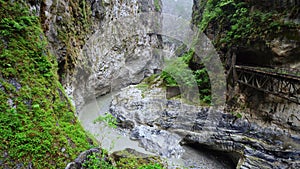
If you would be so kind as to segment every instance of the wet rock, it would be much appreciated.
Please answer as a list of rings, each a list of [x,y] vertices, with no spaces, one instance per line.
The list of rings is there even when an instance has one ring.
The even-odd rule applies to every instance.
[[[135,128],[133,128],[131,137],[140,141],[142,145],[156,153],[162,153],[155,150],[164,146],[168,149],[167,145],[162,146],[160,139],[174,146],[180,139],[182,144],[197,144],[206,145],[207,148],[223,151],[230,153],[239,154],[240,158],[238,164],[238,168],[287,168],[300,165],[300,144],[299,133],[291,130],[287,130],[275,124],[264,123],[254,118],[249,117],[245,118],[238,118],[230,113],[212,108],[189,105],[179,100],[167,100],[165,97],[165,89],[149,89],[145,91],[141,91],[137,86],[129,86],[121,91],[120,93],[114,96],[110,111],[115,116],[120,120],[130,120],[135,124]],[[147,109],[148,105],[151,109]]]
[[[160,114],[164,112],[165,102],[156,98],[160,98],[163,93],[161,89],[159,88],[151,90],[151,97],[142,97],[146,94],[143,91],[133,86],[128,86],[130,87],[120,90],[123,91],[114,96],[115,99],[112,101],[110,109],[113,115],[115,115],[120,122],[130,123],[136,126],[139,124],[144,124],[153,125],[160,118]]]
[[[290,101],[275,96],[270,94],[266,94],[262,95],[252,90],[245,90],[245,93],[250,93],[247,97],[247,102],[250,103],[249,106],[251,110],[252,114],[252,118],[259,119],[261,119],[266,122],[273,123],[277,124],[283,128],[290,129],[296,131],[300,131],[300,117],[300,105],[295,103],[289,102]]]
[[[140,143],[142,147],[143,147],[147,150],[159,155],[163,157],[172,158],[170,157],[179,158],[184,153],[184,149],[179,145],[180,140],[181,142],[181,138],[179,135],[163,130],[157,129],[152,127],[144,126],[138,126],[133,129],[131,133],[131,139],[139,140]]]
[[[285,57],[289,55],[291,51],[297,47],[296,42],[294,44],[286,43],[282,42],[284,41],[280,41],[277,39],[278,40],[274,40],[271,42],[272,50],[272,51],[278,55],[279,56]]]

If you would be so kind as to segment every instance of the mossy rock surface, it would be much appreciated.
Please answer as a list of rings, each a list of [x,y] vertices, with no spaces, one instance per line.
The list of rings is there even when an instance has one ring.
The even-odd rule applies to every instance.
[[[77,119],[74,115],[75,111],[58,80],[56,58],[48,52],[46,38],[43,33],[39,18],[29,12],[29,8],[25,2],[21,1],[8,1],[0,0],[0,87],[0,134],[1,138],[0,147],[0,166],[4,168],[64,168],[68,162],[74,160],[79,153],[91,147],[91,142]]]
[[[157,166],[157,168],[165,168],[166,164],[162,161],[160,157],[152,155],[145,154],[137,151],[133,149],[127,148],[127,149],[120,151],[115,152],[110,155],[110,156],[112,159],[116,164],[117,168],[126,168],[130,169],[135,168],[142,168],[148,166],[153,166],[153,169]]]

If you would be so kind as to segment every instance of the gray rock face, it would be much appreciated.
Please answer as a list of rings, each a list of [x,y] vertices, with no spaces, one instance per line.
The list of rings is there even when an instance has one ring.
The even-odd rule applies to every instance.
[[[129,86],[114,97],[110,110],[113,115],[117,117],[119,121],[131,121],[135,127],[132,131],[133,138],[139,139],[142,145],[154,149],[159,146],[168,148],[168,145],[161,145],[161,142],[155,139],[161,134],[165,138],[174,139],[170,136],[174,134],[179,135],[182,144],[192,144],[196,143],[217,150],[239,153],[239,160],[236,168],[298,168],[300,164],[300,140],[299,133],[281,128],[275,124],[270,124],[247,117],[239,118],[229,113],[211,108],[205,107],[200,107],[186,104],[178,100],[168,100],[164,97],[165,93],[164,89],[156,88],[142,91],[136,86]],[[208,120],[212,112],[216,118],[213,120]],[[171,134],[168,137],[164,134]],[[178,137],[175,137],[174,144]],[[173,142],[169,140],[166,142]]]
[[[105,13],[105,3],[100,0],[73,1],[61,0],[54,1],[52,0],[46,0],[44,1],[29,1],[30,9],[33,13],[40,17],[42,28],[49,42],[48,47],[52,54],[57,57],[58,67],[58,73],[60,76],[60,80],[66,89],[67,94],[74,100],[82,94],[78,91],[83,90],[85,84],[81,81],[86,81],[91,73],[87,68],[89,67],[91,63],[89,59],[83,55],[83,48],[86,42],[93,33],[96,30],[100,29],[100,26],[104,19]],[[83,98],[74,104],[83,102]],[[78,88],[74,88],[74,86],[78,86]]]
[[[300,52],[300,50],[299,41],[293,39],[291,40],[279,40],[279,38],[273,40],[270,45],[272,51],[277,57],[276,56],[273,60],[274,63],[278,64],[289,65],[290,67],[299,68],[299,60],[297,56],[299,56]],[[297,35],[295,35],[296,37],[297,37]],[[299,32],[297,33],[300,34]],[[299,36],[298,34],[298,38]],[[297,64],[298,62],[298,66]]]
[[[62,0],[47,0],[45,1],[29,1],[31,11],[36,13],[41,19],[44,31],[48,39],[50,51],[57,57],[59,70],[58,71],[61,77],[61,81],[66,89],[67,94],[71,97],[75,105],[79,110],[84,103],[89,100],[110,92],[111,90],[138,83],[146,77],[152,74],[156,69],[160,69],[160,59],[155,49],[160,49],[162,41],[160,36],[149,32],[150,27],[160,28],[159,21],[150,21],[152,17],[145,17],[144,20],[138,23],[135,17],[141,13],[154,12],[160,12],[161,1],[135,0],[93,0],[73,2]]]
[[[265,37],[261,37],[257,40],[252,40],[250,44],[245,44],[242,40],[239,42],[235,42],[235,46],[239,49],[236,51],[238,64],[244,64],[262,66],[273,66],[282,67],[280,66],[299,68],[299,57],[300,52],[299,48],[299,39],[300,37],[299,28],[283,28],[286,26],[282,26],[282,32],[277,34],[275,29],[271,31]],[[277,22],[292,23],[298,26],[300,22],[299,5],[299,1],[295,0],[251,0],[247,1],[234,1],[237,3],[242,2],[246,2],[249,12],[254,12],[258,11],[267,14],[271,14],[275,17],[280,17],[280,20]],[[221,23],[222,28],[216,28],[221,21],[219,20],[214,23],[210,24],[205,31],[205,32],[210,39],[218,41],[219,37],[226,36],[226,31],[230,31],[230,25],[225,25],[229,23]],[[192,21],[195,24],[199,23],[202,19],[205,3],[207,3],[207,0],[194,0],[193,13]],[[224,12],[228,13],[235,12],[229,9],[223,8]],[[266,26],[258,25],[256,29],[266,29]],[[226,49],[227,51],[232,49],[230,46],[230,49]],[[222,48],[222,45],[217,46]]]
[[[178,158],[183,155],[184,150],[179,144],[181,140],[181,138],[178,134],[167,132],[169,131],[162,130],[147,126],[136,126],[132,131],[131,135],[131,139],[139,140],[142,147],[143,147],[147,150],[157,154],[163,157],[172,158],[170,157]]]
[[[121,92],[116,95],[115,95],[110,108],[113,114],[114,115],[122,122],[126,121],[130,121],[134,124],[133,128],[140,124],[146,124],[151,125],[160,118],[160,113],[163,111],[164,107],[163,107],[165,103],[163,102],[160,103],[162,97],[164,97],[164,96],[161,89],[160,88],[156,88],[151,91],[151,96],[149,97],[143,97],[144,94],[143,91],[133,86],[129,86],[129,87],[122,89]],[[153,105],[157,105],[154,108]]]
[[[250,105],[251,115],[252,113],[252,118],[263,119],[266,121],[270,122],[287,129],[289,130],[293,130],[299,132],[300,130],[300,105],[295,103],[292,103],[284,99],[280,98],[277,97],[270,94],[266,94],[262,95],[263,94],[255,92],[252,90],[247,88],[246,93],[252,93],[252,94],[248,96],[246,102],[252,103]]]
[[[77,71],[77,78],[67,85],[67,89],[76,101],[76,107],[79,108],[83,105],[86,100],[92,99],[123,87],[141,82],[144,78],[153,74],[156,69],[161,69],[161,60],[158,53],[156,51],[160,49],[162,41],[160,35],[151,34],[149,31],[153,26],[150,24],[157,24],[156,27],[159,28],[159,20],[152,23],[151,18],[140,18],[139,15],[140,11],[149,12],[154,12],[155,9],[152,1],[147,1],[146,6],[144,1],[129,0],[123,1],[115,0],[106,2],[105,10],[106,12],[100,29],[96,29],[83,48],[82,53],[88,66],[89,71]]]

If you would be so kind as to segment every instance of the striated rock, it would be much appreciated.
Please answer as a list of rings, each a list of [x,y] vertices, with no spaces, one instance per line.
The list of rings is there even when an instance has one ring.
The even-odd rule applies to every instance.
[[[300,105],[295,103],[292,103],[284,99],[274,96],[275,95],[260,93],[262,92],[253,91],[253,89],[245,89],[244,93],[250,93],[252,94],[248,94],[245,98],[246,98],[245,102],[248,103],[252,103],[249,106],[251,113],[252,118],[264,120],[267,123],[274,123],[279,126],[283,128],[291,130],[300,131]]]
[[[155,121],[157,121],[160,117],[160,113],[164,108],[164,102],[160,103],[161,99],[160,98],[164,97],[162,89],[158,88],[152,89],[150,97],[144,97],[145,93],[141,90],[133,86],[128,87],[123,89],[118,94],[114,96],[110,109],[113,115],[115,115],[120,122],[127,122],[129,121],[135,125],[132,127],[135,127],[139,124],[146,124],[153,127]],[[153,105],[158,105],[154,107]]]
[[[169,158],[173,157],[174,158],[178,158],[183,155],[184,151],[184,150],[179,144],[181,140],[181,138],[178,134],[167,132],[169,131],[162,130],[147,126],[138,126],[133,129],[132,130],[131,135],[131,139],[138,140],[139,140],[141,146],[147,150],[159,155],[160,156]]]
[[[295,103],[290,102],[272,95],[260,92],[254,89],[248,88],[242,85],[238,85],[233,91],[237,96],[229,102],[236,101],[232,104],[235,108],[245,110],[244,117],[249,120],[243,124],[249,125],[249,129],[243,129],[242,135],[241,139],[233,140],[230,145],[238,146],[244,156],[248,156],[240,159],[239,167],[244,168],[262,168],[261,166],[268,168],[298,168],[299,162],[299,131],[300,119],[298,118],[300,114],[300,105]],[[272,16],[272,22],[279,25],[277,29],[271,28],[266,28],[270,25],[258,24],[252,29],[259,30],[268,30],[263,32],[264,36],[260,36],[253,39],[251,38],[256,36],[257,32],[250,36],[245,35],[240,39],[236,41],[230,48],[224,44],[216,43],[226,57],[225,60],[234,62],[227,65],[227,69],[230,71],[229,67],[233,64],[257,66],[293,68],[295,72],[299,70],[300,39],[299,24],[299,1],[293,0],[277,0],[265,1],[250,0],[248,1],[233,1],[237,3],[243,2],[247,5],[243,6],[248,9],[251,14],[255,12],[259,15],[268,15]],[[205,31],[210,39],[216,42],[226,35],[231,30],[230,20],[223,22],[218,18],[210,23]],[[193,23],[199,23],[202,19],[206,0],[194,0],[193,17]],[[228,137],[220,136],[223,140],[218,141],[223,143],[235,137],[230,133],[234,131],[229,132]],[[222,13],[226,12],[230,15],[235,13],[230,8],[222,7]],[[237,127],[241,119],[228,121]],[[222,115],[222,121],[231,119]],[[202,136],[200,135],[187,140],[194,140]],[[234,35],[244,34],[242,32],[234,32]],[[260,148],[256,148],[253,143],[257,143]],[[236,28],[246,32],[248,29]],[[248,140],[254,139],[252,144]],[[223,126],[222,130],[229,127]],[[237,98],[243,98],[242,102]],[[253,132],[250,136],[248,132]],[[212,142],[212,144],[219,145],[217,144]]]
[[[113,100],[110,111],[115,116],[121,121],[130,121],[136,125],[132,132],[133,138],[139,139],[143,146],[147,146],[156,147],[153,145],[159,146],[160,142],[154,138],[159,138],[160,133],[165,138],[173,139],[171,136],[175,133],[180,137],[182,144],[199,144],[211,149],[223,151],[234,154],[239,154],[239,158],[237,168],[297,168],[300,164],[300,140],[299,133],[291,130],[287,130],[273,123],[265,123],[256,119],[246,116],[239,118],[230,113],[225,112],[220,110],[216,110],[212,108],[189,105],[179,100],[167,100],[165,97],[165,89],[149,89],[143,91],[136,86],[129,86],[116,95]],[[211,120],[208,119],[213,112],[215,119]],[[152,134],[153,139],[147,136]],[[170,138],[164,134],[169,134]],[[149,139],[149,143],[144,141]],[[174,141],[179,139],[175,137]]]

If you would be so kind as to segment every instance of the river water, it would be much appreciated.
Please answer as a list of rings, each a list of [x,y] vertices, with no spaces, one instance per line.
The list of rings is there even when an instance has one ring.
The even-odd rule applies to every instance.
[[[114,92],[95,99],[84,106],[79,114],[79,119],[84,129],[94,135],[101,147],[106,149],[111,152],[122,150],[126,148],[130,148],[146,154],[156,155],[140,147],[137,141],[130,140],[129,135],[129,131],[121,129],[113,129],[103,124],[98,123],[94,124],[93,121],[98,117],[104,114],[109,111],[110,104],[112,100],[112,95],[117,92]],[[166,159],[170,168],[181,168],[208,169],[226,169],[235,168],[230,163],[218,155],[214,154],[207,150],[203,151],[196,148],[195,147],[183,146],[185,152],[181,157],[177,158],[172,158]],[[191,20],[193,0],[162,0],[163,4],[162,12],[166,13],[182,18],[186,20]]]
[[[110,151],[111,152],[122,150],[129,147],[128,145],[136,150],[141,152],[143,153],[147,153],[144,149],[138,146],[138,142],[130,140],[126,131],[118,129],[114,129],[102,123],[103,124],[99,123],[94,124],[94,120],[101,115],[105,115],[105,113],[109,111],[109,107],[112,100],[112,97],[113,93],[110,93],[106,95],[92,101],[85,105],[82,110],[79,114],[79,118],[83,127],[94,136],[101,145],[104,148]]]
[[[97,140],[102,147],[106,149],[110,152],[121,150],[128,148],[134,149],[140,152],[155,155],[150,152],[139,146],[139,143],[136,141],[130,140],[129,136],[128,131],[121,129],[113,129],[109,127],[102,123],[103,124],[96,123],[95,125],[93,122],[97,117],[104,114],[109,111],[109,107],[112,100],[112,95],[115,93],[111,93],[104,96],[98,98],[85,105],[82,110],[79,114],[79,119],[84,129],[94,135]],[[198,169],[198,168],[213,169],[223,169],[234,168],[228,162],[224,161],[221,157],[211,153],[208,151],[200,151],[192,147],[187,146],[183,146],[185,151],[183,155],[179,158],[172,158],[166,159],[170,168],[174,168],[178,165],[180,168],[187,167]]]

